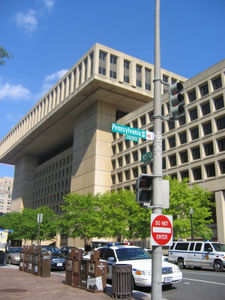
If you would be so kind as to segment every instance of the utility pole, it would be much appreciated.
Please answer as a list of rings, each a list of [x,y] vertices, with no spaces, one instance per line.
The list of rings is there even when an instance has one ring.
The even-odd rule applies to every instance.
[[[162,193],[161,195],[162,187],[162,123],[161,100],[161,82],[160,49],[160,0],[155,0],[155,41],[154,76],[154,137],[153,151],[154,155],[153,166],[153,208],[152,212],[155,214],[162,214],[162,209],[161,205]],[[152,246],[152,291],[151,295],[153,300],[162,300],[162,284],[161,280],[162,276],[162,246]]]

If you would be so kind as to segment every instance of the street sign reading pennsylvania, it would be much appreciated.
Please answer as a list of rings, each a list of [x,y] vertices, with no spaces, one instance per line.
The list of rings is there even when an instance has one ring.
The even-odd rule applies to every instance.
[[[148,131],[135,128],[133,128],[119,124],[115,123],[112,123],[112,132],[116,132],[121,134],[125,134],[127,136],[131,136],[148,140],[154,140],[154,133]]]

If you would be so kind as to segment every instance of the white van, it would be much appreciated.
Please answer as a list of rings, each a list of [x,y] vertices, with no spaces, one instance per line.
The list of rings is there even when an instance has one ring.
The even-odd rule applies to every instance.
[[[173,263],[177,263],[180,269],[186,267],[184,266],[191,267],[208,267],[212,268],[216,271],[223,271],[225,267],[225,245],[217,242],[205,241],[177,241],[172,244],[169,249],[168,257],[168,261]]]

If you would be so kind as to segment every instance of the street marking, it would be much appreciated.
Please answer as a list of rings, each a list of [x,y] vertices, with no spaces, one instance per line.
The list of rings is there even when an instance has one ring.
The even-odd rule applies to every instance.
[[[184,278],[182,279],[193,281],[207,283],[209,283],[217,285],[225,286],[225,283],[221,283],[208,281],[196,279]]]

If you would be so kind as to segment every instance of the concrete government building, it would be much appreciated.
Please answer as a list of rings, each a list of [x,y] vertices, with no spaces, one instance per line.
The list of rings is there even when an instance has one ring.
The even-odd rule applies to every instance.
[[[152,173],[152,165],[145,166],[141,161],[141,155],[152,150],[153,142],[140,139],[138,143],[126,140],[125,136],[111,131],[112,123],[114,122],[136,128],[153,131],[154,65],[102,45],[96,43],[40,100],[16,125],[0,142],[0,162],[15,165],[12,207],[14,211],[19,211],[25,207],[36,208],[43,205],[51,207],[56,213],[60,213],[60,205],[63,201],[63,196],[70,192],[84,193],[103,193],[108,190],[135,189],[136,180],[141,173]],[[162,127],[163,133],[163,174],[182,179],[188,176],[190,186],[196,184],[213,192],[212,200],[217,204],[213,213],[215,238],[225,244],[225,111],[224,107],[225,91],[225,59],[217,64],[189,79],[183,77],[161,68],[162,80],[169,83],[179,81],[183,82],[185,99],[185,116],[175,122],[163,121]],[[168,116],[169,95],[162,84],[162,115]]]

